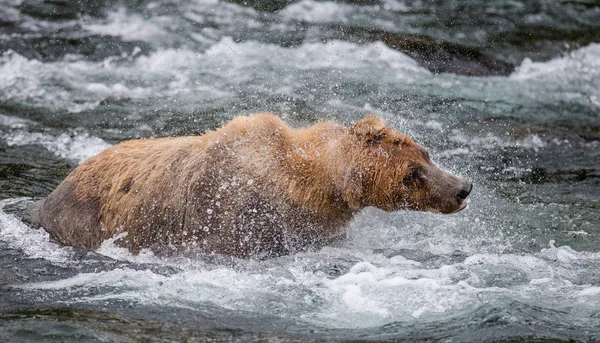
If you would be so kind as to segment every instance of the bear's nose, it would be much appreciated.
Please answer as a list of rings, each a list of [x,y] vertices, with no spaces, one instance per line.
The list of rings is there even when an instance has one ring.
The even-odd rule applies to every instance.
[[[457,198],[459,201],[463,201],[464,200],[468,197],[471,192],[473,186],[472,183],[466,181],[461,191],[457,194]]]

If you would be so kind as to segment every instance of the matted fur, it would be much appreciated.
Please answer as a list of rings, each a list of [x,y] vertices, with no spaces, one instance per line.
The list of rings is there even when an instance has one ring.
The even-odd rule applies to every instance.
[[[40,209],[40,224],[56,239],[65,244],[95,249],[106,239],[127,231],[117,243],[135,253],[144,248],[168,245],[197,247],[205,251],[244,257],[255,255],[275,255],[297,250],[309,245],[319,245],[338,235],[356,212],[366,206],[375,206],[388,211],[402,209],[446,211],[434,201],[439,194],[433,194],[431,186],[421,178],[406,179],[407,175],[421,167],[431,166],[426,151],[406,136],[391,129],[377,116],[371,115],[358,122],[350,129],[332,122],[320,122],[308,128],[292,129],[273,114],[263,113],[250,116],[237,117],[220,129],[198,136],[127,141],[110,148],[83,163],[45,200]]]

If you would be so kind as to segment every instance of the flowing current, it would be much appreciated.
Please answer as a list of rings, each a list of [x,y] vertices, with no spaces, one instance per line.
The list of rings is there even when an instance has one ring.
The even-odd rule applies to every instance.
[[[490,4],[473,1],[326,1],[110,0],[84,1],[0,0],[0,341],[121,342],[233,340],[301,341],[362,339],[460,342],[465,341],[600,341],[600,5],[593,1],[500,1]],[[126,139],[199,134],[222,125],[236,115],[272,111],[297,128],[330,119],[347,125],[373,112],[427,148],[436,164],[474,183],[468,209],[456,215],[404,212],[389,213],[369,208],[359,214],[348,228],[348,240],[322,249],[265,260],[240,260],[198,253],[163,257],[145,251],[135,256],[107,241],[96,252],[61,246],[31,222],[28,207],[51,192],[75,166],[104,149]],[[404,43],[407,39],[457,54],[445,64],[435,64],[435,57]],[[471,66],[457,50],[503,62],[484,72]]]

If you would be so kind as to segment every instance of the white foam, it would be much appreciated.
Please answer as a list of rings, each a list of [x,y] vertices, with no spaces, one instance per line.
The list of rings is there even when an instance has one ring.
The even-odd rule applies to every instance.
[[[60,280],[43,282],[38,283],[24,284],[20,287],[24,288],[52,290],[65,289],[70,289],[82,287],[95,287],[102,286],[125,287],[145,288],[154,286],[159,283],[167,280],[167,277],[154,273],[148,270],[135,270],[128,268],[117,268],[112,270],[95,273],[81,273],[72,277]]]
[[[547,144],[537,135],[535,134],[531,134],[526,137],[516,142],[518,146],[519,146],[532,149],[535,151],[537,151],[542,148],[546,147]]]
[[[529,284],[532,285],[539,285],[548,283],[552,281],[552,278],[534,278],[530,280]]]
[[[80,163],[97,154],[111,145],[100,138],[91,136],[85,132],[81,133],[74,131],[67,133],[63,133],[57,136],[42,133],[23,131],[10,132],[5,139],[9,146],[15,145],[20,146],[33,144],[42,146],[59,157],[71,159]]]
[[[589,233],[583,230],[580,230],[576,231],[567,231],[567,233],[573,236],[585,236],[589,235]]]
[[[450,149],[444,150],[438,153],[437,155],[441,157],[448,158],[456,156],[465,155],[471,154],[471,150],[466,148],[456,148],[454,149]]]
[[[452,135],[448,138],[452,141],[460,143],[470,147],[478,148],[489,149],[505,146],[510,144],[509,139],[499,137],[491,133],[488,133],[484,136],[469,136],[463,133],[460,130],[456,129],[452,131]]]
[[[535,134],[531,134],[521,139],[515,139],[507,135],[507,136],[502,137],[489,132],[482,136],[468,135],[464,133],[459,129],[454,129],[449,137],[450,141],[462,144],[461,147],[443,151],[441,155],[449,157],[456,155],[461,155],[469,153],[486,154],[486,150],[502,148],[503,147],[517,147],[534,150],[536,152],[546,147],[547,143]]]
[[[3,0],[3,11],[2,15],[5,17],[3,19],[7,22],[18,22],[23,16],[18,8],[21,4],[22,4],[23,0]]]
[[[258,63],[271,64],[281,69],[303,70],[331,68],[336,69],[363,69],[380,66],[406,72],[408,77],[410,73],[418,73],[424,75],[431,75],[427,70],[419,66],[416,61],[404,54],[388,47],[379,41],[362,45],[341,41],[331,41],[324,43],[305,43],[296,48],[283,48],[278,46],[253,42],[236,43],[230,38],[225,37],[206,52],[206,56],[213,60],[222,61],[224,65],[237,68],[250,68]]]
[[[64,109],[74,113],[98,106],[99,100],[80,101],[77,91],[70,92],[67,87],[72,85],[74,89],[82,89],[87,82],[85,78],[90,72],[91,68],[85,68],[91,64],[84,62],[51,62],[43,63],[34,59],[28,59],[14,52],[9,50],[0,57],[0,99],[4,101],[16,101],[53,109]]]
[[[595,261],[600,260],[600,252],[595,253],[593,252],[579,252],[574,250],[568,246],[555,247],[555,241],[551,240],[549,243],[549,248],[542,249],[539,255],[544,258],[549,260],[558,261],[563,263],[570,264],[571,262],[579,260]]]
[[[221,26],[229,26],[234,25],[239,28],[244,27],[252,27],[254,28],[262,26],[258,19],[260,18],[258,12],[249,6],[243,6],[228,2],[209,0],[193,1],[189,6],[184,6],[183,16],[190,21],[206,25],[208,23]]]
[[[117,260],[138,263],[144,263],[167,264],[175,266],[181,266],[181,260],[177,260],[171,261],[162,259],[156,256],[153,252],[148,249],[142,249],[139,253],[134,255],[126,248],[120,247],[115,244],[115,241],[127,235],[127,231],[114,237],[105,240],[96,251],[94,252]]]
[[[132,98],[137,99],[150,97],[153,93],[151,89],[139,87],[128,87],[121,83],[108,84],[102,83],[92,82],[85,85],[85,90],[98,96],[105,98],[111,97],[118,98]]]
[[[69,260],[70,254],[69,248],[65,248],[55,243],[51,242],[48,233],[41,228],[35,229],[29,227],[12,214],[8,214],[3,211],[5,206],[24,200],[25,199],[14,198],[0,201],[0,240],[9,244],[10,247],[19,249],[30,258],[37,258],[44,259],[57,264],[64,264]]]
[[[46,282],[25,284],[23,288],[36,289],[73,289],[95,287],[105,287],[118,288],[108,293],[76,299],[72,302],[81,302],[104,301],[110,299],[120,299],[155,305],[163,305],[181,307],[188,307],[192,304],[212,303],[227,309],[260,311],[262,295],[271,295],[275,296],[271,301],[276,302],[276,295],[271,293],[278,283],[285,284],[285,280],[264,274],[246,273],[240,273],[229,268],[217,267],[212,269],[193,269],[167,276],[155,273],[149,270],[135,270],[128,268],[118,268],[108,271],[96,273],[85,273],[62,280]]]
[[[301,0],[292,3],[278,12],[282,22],[289,22],[326,23],[333,23],[344,24],[350,22],[360,26],[376,27],[392,31],[398,31],[399,27],[411,31],[415,31],[408,22],[399,21],[389,17],[387,12],[391,10],[405,10],[400,3],[392,1],[387,1],[381,6],[380,4],[366,5],[356,5],[340,2],[305,0]],[[379,12],[382,15],[376,16],[372,15]]]
[[[573,277],[572,268],[563,268],[564,263],[572,265],[573,255],[568,259],[558,257],[560,264],[555,264],[556,259],[548,258],[548,250],[542,250],[539,255],[499,254],[474,253],[463,261],[434,267],[397,255],[389,258],[379,254],[363,252],[350,244],[350,248],[326,248],[318,252],[308,252],[266,261],[238,261],[228,266],[190,260],[182,264],[180,259],[159,259],[151,254],[132,260],[128,252],[105,246],[98,251],[126,260],[177,266],[180,272],[161,274],[148,270],[121,268],[95,273],[84,273],[62,280],[24,284],[27,289],[64,290],[100,289],[108,287],[110,291],[71,297],[66,303],[79,303],[100,302],[117,299],[157,306],[171,306],[194,309],[201,308],[208,303],[225,309],[300,319],[321,326],[336,328],[361,328],[381,326],[391,322],[412,321],[416,318],[436,318],[452,311],[466,309],[498,296],[515,298],[521,301],[535,301],[535,306],[543,306],[538,294],[544,294],[544,299],[552,299],[552,307],[571,306],[572,296],[591,297],[600,292],[596,286],[582,288],[569,280]],[[348,271],[334,278],[329,277],[318,267],[345,260],[359,260],[348,266]],[[596,253],[575,252],[567,247],[552,248],[551,255],[556,257],[563,253],[574,254],[579,261],[592,261],[598,258]]]
[[[30,60],[12,51],[6,51],[0,58],[0,98],[6,101],[16,98],[26,100],[36,98],[40,98],[45,100],[50,104],[54,103],[57,99],[65,96],[65,94],[59,91],[52,95],[47,94],[44,87],[41,76],[43,76],[44,64],[36,60]]]
[[[0,100],[22,102],[31,105],[77,113],[95,108],[106,98],[126,99],[145,99],[164,96],[179,96],[191,93],[207,101],[213,99],[218,100],[231,95],[232,86],[250,82],[255,83],[265,80],[281,80],[279,88],[294,91],[297,77],[303,77],[297,71],[322,70],[351,77],[356,73],[368,73],[393,82],[411,82],[431,77],[431,73],[405,54],[392,49],[380,42],[361,44],[338,41],[307,43],[291,48],[251,41],[238,44],[226,36],[202,53],[187,49],[159,49],[146,56],[110,58],[100,62],[67,59],[59,61],[42,63],[36,60],[31,60],[11,51],[0,56]]]
[[[158,85],[146,87],[135,86],[131,87],[126,84],[133,80],[148,79],[146,70],[132,69],[122,64],[116,66],[112,60],[108,59],[102,62],[72,61],[68,60],[42,63],[34,59],[30,60],[16,53],[10,51],[0,56],[0,99],[7,101],[18,101],[31,105],[77,113],[97,107],[103,99],[110,97],[115,98],[147,98],[151,96],[160,95],[161,89],[165,86]],[[116,80],[110,83],[94,82],[93,79],[107,79]],[[154,74],[150,73],[150,79]]]
[[[383,3],[383,8],[387,11],[402,12],[406,12],[410,10],[410,8],[404,1],[392,0],[384,0]]]
[[[9,146],[40,145],[56,155],[60,157],[70,159],[80,163],[111,146],[111,145],[100,138],[91,136],[82,128],[71,130],[67,133],[63,133],[57,136],[43,132],[32,132],[32,130],[38,130],[40,125],[33,121],[13,116],[0,115],[0,126],[9,129],[1,136]]]
[[[442,123],[439,122],[434,120],[429,120],[425,123],[425,127],[439,131],[443,131],[443,127]]]
[[[526,81],[530,83],[542,83],[546,93],[561,92],[561,97],[568,101],[579,101],[587,103],[595,104],[595,100],[600,94],[600,44],[592,43],[590,45],[577,49],[562,57],[560,57],[544,62],[533,62],[529,59],[525,59],[522,63],[510,76],[511,80],[522,82]]]
[[[593,296],[600,295],[600,287],[595,286],[591,286],[584,289],[577,293],[577,296],[581,297],[586,296]]]
[[[0,115],[0,126],[2,126],[6,127],[10,129],[22,129],[37,125],[35,122],[22,118],[13,116],[9,116],[1,114]]]
[[[332,2],[321,2],[310,0],[302,0],[289,5],[279,12],[282,18],[286,20],[291,20],[315,23],[324,23],[334,21],[339,21],[344,22],[347,20],[346,16],[350,13],[351,9],[349,6]]]
[[[123,41],[143,41],[157,47],[190,46],[186,40],[187,36],[182,36],[181,31],[185,30],[187,35],[194,37],[200,42],[212,44],[215,39],[208,39],[203,35],[196,32],[188,26],[188,22],[192,22],[207,26],[217,25],[223,27],[234,25],[239,28],[244,26],[256,28],[262,26],[255,10],[249,7],[216,0],[204,0],[178,4],[181,17],[170,15],[165,15],[162,11],[154,12],[158,4],[154,3],[148,3],[144,15],[133,13],[122,7],[109,11],[105,19],[85,18],[81,22],[82,28],[88,32],[101,35],[119,36]],[[202,32],[210,31],[205,27]],[[181,19],[185,19],[182,23]]]
[[[124,7],[108,13],[106,19],[102,22],[85,20],[82,24],[82,28],[87,31],[94,34],[116,36],[120,37],[125,41],[143,41],[150,42],[164,39],[167,34],[160,26],[167,26],[170,18],[166,17],[154,16],[150,19],[142,17],[141,15],[128,13]]]

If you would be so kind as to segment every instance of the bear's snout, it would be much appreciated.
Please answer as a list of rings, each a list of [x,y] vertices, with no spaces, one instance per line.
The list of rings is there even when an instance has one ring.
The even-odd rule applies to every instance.
[[[465,181],[463,187],[460,191],[456,196],[456,197],[459,202],[463,202],[469,195],[471,192],[473,186],[471,182]]]
[[[431,192],[428,200],[427,211],[449,214],[459,212],[467,207],[466,200],[472,191],[473,185],[472,183],[459,177],[440,169],[437,166],[433,165],[428,168],[425,180],[428,185]]]
[[[467,203],[465,201],[472,191],[473,185],[472,183],[465,180],[463,180],[463,185],[461,190],[456,195],[456,199],[459,205],[459,208],[453,213],[459,212],[466,208],[467,207]]]

